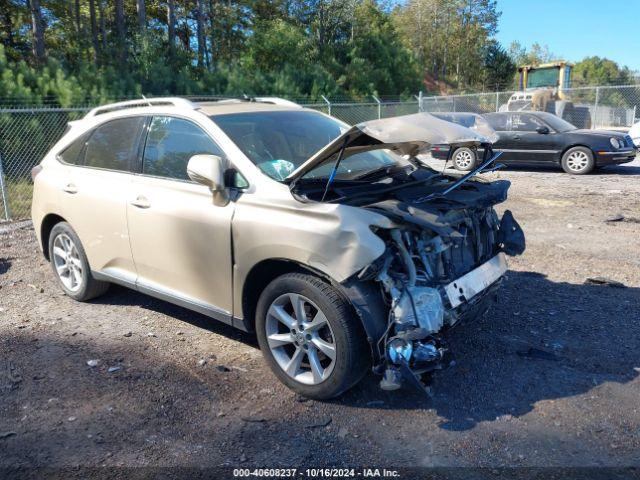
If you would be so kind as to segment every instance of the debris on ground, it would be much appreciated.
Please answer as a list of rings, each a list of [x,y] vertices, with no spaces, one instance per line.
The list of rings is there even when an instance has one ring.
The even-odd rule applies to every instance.
[[[533,347],[529,347],[528,349],[524,350],[520,350],[516,352],[519,356],[527,358],[536,359],[556,361],[560,360],[560,357],[554,353]]]
[[[328,417],[321,417],[318,419],[307,424],[306,427],[309,428],[320,428],[328,426],[332,421],[332,418],[327,416]]]
[[[605,222],[611,223],[616,222],[620,222],[624,220],[626,218],[621,214],[616,214],[616,215],[609,217],[605,219]]]
[[[92,368],[97,367],[99,363],[99,360],[97,359],[91,359],[86,362],[87,365]]]
[[[121,366],[113,366],[108,368],[108,373],[113,373],[118,371],[121,370]]]
[[[627,286],[621,282],[608,278],[599,276],[597,277],[590,277],[586,279],[584,283],[588,285],[602,285],[609,286],[615,288],[624,288]]]

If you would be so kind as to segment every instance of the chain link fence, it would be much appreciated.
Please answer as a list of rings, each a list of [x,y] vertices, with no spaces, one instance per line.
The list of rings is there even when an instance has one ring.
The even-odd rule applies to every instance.
[[[81,106],[70,108],[61,108],[42,106],[32,107],[12,105],[3,107],[0,103],[0,221],[21,219],[29,217],[32,193],[31,170],[64,133],[68,122],[82,118],[91,107]],[[359,102],[324,98],[320,101],[310,102],[304,99],[292,99],[304,106],[329,114],[350,124],[354,124],[378,118],[384,118],[420,112],[466,112],[485,113],[504,110],[512,94],[521,92],[501,92],[440,96],[430,96],[416,95],[413,99],[388,98],[381,99],[372,95],[370,101]],[[567,97],[582,117],[576,121],[589,121],[594,128],[625,128],[640,120],[640,85],[628,86],[575,88],[566,91]],[[190,97],[193,101],[219,99],[222,97]]]

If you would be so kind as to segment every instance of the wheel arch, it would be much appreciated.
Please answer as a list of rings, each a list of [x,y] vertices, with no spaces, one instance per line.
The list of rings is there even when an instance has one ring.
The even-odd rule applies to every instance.
[[[50,234],[54,226],[59,223],[67,221],[63,217],[57,214],[51,213],[45,216],[42,221],[40,225],[40,237],[42,250],[45,258],[50,261],[49,249],[48,247]]]
[[[323,279],[334,286],[339,285],[335,281],[326,274],[318,270],[291,259],[281,258],[270,258],[261,261],[254,265],[246,276],[242,288],[242,315],[245,324],[249,331],[255,331],[255,316],[257,303],[260,296],[268,284],[276,278],[287,273],[307,273]]]

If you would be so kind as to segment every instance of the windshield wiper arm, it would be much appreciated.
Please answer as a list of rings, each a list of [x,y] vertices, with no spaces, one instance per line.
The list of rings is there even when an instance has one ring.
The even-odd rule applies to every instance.
[[[443,197],[463,184],[471,178],[480,173],[488,173],[504,167],[504,164],[496,164],[492,169],[485,170],[485,168],[495,161],[503,152],[498,152],[475,169],[462,177],[450,186],[441,192],[435,192],[420,198],[414,200],[412,203],[422,203],[438,197]]]

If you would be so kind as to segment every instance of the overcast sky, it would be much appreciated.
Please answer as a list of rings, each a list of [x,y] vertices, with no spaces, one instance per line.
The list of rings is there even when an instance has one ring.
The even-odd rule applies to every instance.
[[[587,56],[595,55],[608,58],[639,72],[640,70],[640,0],[498,0],[498,10],[502,11],[497,38],[507,48],[514,39],[527,47],[536,42],[545,45],[560,58],[569,61],[578,61]]]

